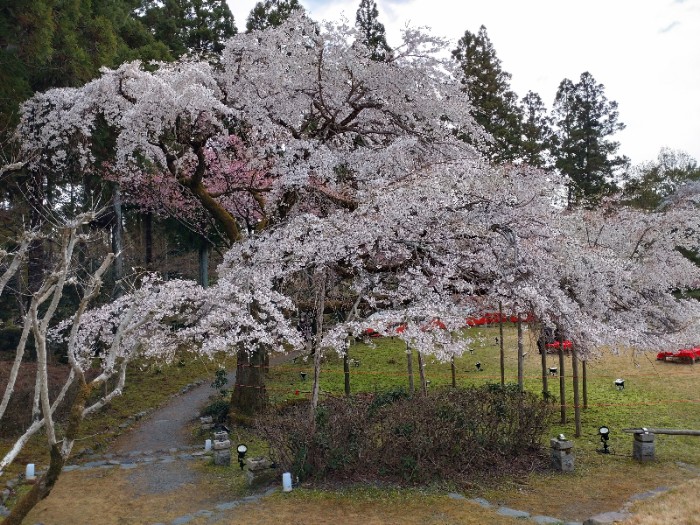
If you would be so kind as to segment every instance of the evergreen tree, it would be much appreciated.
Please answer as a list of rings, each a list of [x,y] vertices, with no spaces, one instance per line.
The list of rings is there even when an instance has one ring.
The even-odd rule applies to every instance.
[[[548,152],[550,148],[553,133],[552,126],[552,121],[539,94],[529,91],[525,97],[521,100],[520,107],[522,114],[522,135],[521,154],[524,161],[532,166],[543,168],[549,167],[550,161]]]
[[[303,10],[303,7],[299,4],[298,0],[266,0],[257,3],[251,12],[247,20],[246,27],[247,33],[256,30],[263,30],[270,27],[276,27],[282,24],[291,14],[295,10]]]
[[[655,161],[647,162],[633,168],[626,174],[623,194],[629,204],[642,209],[653,210],[659,207],[667,197],[671,196],[681,185],[688,182],[700,180],[700,167],[695,159],[686,152],[666,148],[662,148]]]
[[[151,33],[133,13],[140,7],[140,0],[2,0],[0,4],[0,160],[7,162],[13,154],[7,144],[18,118],[19,105],[35,92],[55,87],[77,87],[97,76],[100,66],[114,67],[126,60],[140,59],[149,60],[167,60],[172,58],[167,48],[158,42]]]
[[[489,38],[485,27],[481,26],[477,35],[467,31],[459,41],[457,49],[452,52],[453,57],[459,62],[464,73],[464,90],[468,95],[473,108],[475,120],[492,135],[494,142],[487,147],[485,152],[494,162],[506,162],[518,159],[521,151],[521,116],[516,94],[510,90],[510,74],[502,70],[501,63]]]
[[[391,50],[386,41],[386,34],[384,25],[378,19],[378,11],[376,2],[373,0],[362,0],[356,14],[356,26],[362,35],[362,43],[370,49],[372,60],[384,61]]]
[[[620,144],[607,138],[625,127],[618,119],[617,103],[606,98],[603,84],[598,84],[589,72],[583,72],[577,85],[565,78],[560,84],[555,99],[553,111],[556,128],[554,148],[555,167],[571,178],[568,193],[568,205],[584,201],[592,205],[602,196],[616,189],[614,180],[618,168],[628,163],[627,157],[615,156]]]
[[[188,53],[201,54],[208,54],[219,53],[223,48],[224,41],[237,33],[232,13],[225,0],[145,0],[143,7],[143,22],[150,29],[157,40],[165,43],[174,57],[179,57]]]

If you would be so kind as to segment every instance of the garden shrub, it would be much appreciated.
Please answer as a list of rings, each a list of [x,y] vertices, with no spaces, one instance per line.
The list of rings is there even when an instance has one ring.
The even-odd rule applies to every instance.
[[[424,396],[409,396],[403,390],[343,397],[330,397],[320,403],[315,415],[315,432],[312,432],[309,402],[285,406],[269,412],[257,422],[257,427],[269,443],[277,465],[302,479],[363,478],[382,478],[413,483],[437,480],[450,480],[460,483],[503,471],[514,472],[518,467],[529,468],[539,463],[541,443],[549,425],[552,406],[533,394],[518,392],[517,388],[489,385],[464,389],[437,389]]]
[[[224,423],[227,419],[230,405],[227,399],[217,399],[205,406],[201,411],[201,416],[212,416],[214,423]]]

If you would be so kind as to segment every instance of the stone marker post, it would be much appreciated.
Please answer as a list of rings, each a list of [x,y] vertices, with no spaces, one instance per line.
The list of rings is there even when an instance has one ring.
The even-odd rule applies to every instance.
[[[573,451],[573,442],[565,439],[552,438],[550,441],[551,449],[551,464],[553,469],[563,472],[574,472],[574,465],[575,455]]]
[[[249,486],[258,486],[269,482],[277,477],[277,473],[272,461],[264,457],[253,457],[245,460],[247,466],[246,477]]]
[[[231,449],[231,443],[228,437],[228,433],[224,431],[214,433],[213,454],[214,464],[222,466],[230,466],[231,456],[230,447]]]
[[[633,458],[641,462],[650,461],[655,459],[655,434],[648,432],[634,433],[633,452]]]

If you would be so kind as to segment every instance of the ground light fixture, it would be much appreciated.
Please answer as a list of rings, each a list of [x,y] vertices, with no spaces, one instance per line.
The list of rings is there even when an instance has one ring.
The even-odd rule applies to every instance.
[[[552,376],[556,376],[558,372],[558,368],[556,367],[549,367],[549,374]]]
[[[624,390],[625,386],[625,380],[621,378],[619,378],[614,381],[614,384],[618,391]]]
[[[610,430],[607,426],[601,426],[598,433],[599,433],[601,441],[603,445],[603,449],[599,451],[605,454],[610,454],[608,444]]]
[[[305,372],[300,372],[300,376],[302,381],[305,381],[306,379],[307,373]]]
[[[475,366],[477,370],[477,371],[481,371],[482,370],[482,366],[480,362],[476,362]]]
[[[246,445],[244,444],[239,444],[237,447],[238,458],[238,462],[241,469],[242,471],[244,467],[244,458],[248,450]]]

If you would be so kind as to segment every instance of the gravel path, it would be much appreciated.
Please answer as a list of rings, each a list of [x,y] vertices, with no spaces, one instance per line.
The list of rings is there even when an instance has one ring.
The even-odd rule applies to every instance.
[[[118,437],[109,449],[113,454],[123,455],[136,452],[163,450],[174,448],[180,449],[191,445],[191,438],[188,427],[190,423],[198,418],[200,409],[205,405],[208,399],[214,392],[209,383],[205,382],[182,395],[173,398],[167,405],[156,410],[129,431]],[[227,377],[230,385],[235,384],[235,372],[230,372]]]

